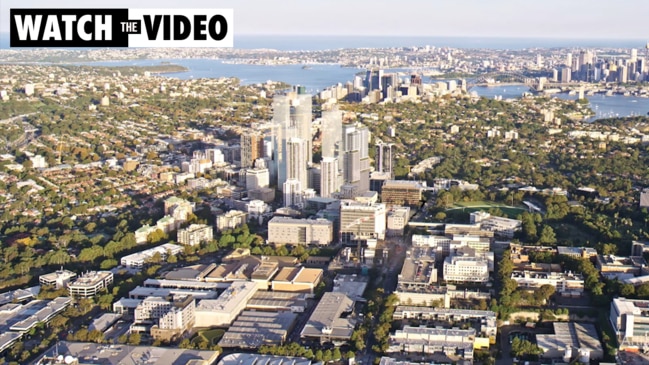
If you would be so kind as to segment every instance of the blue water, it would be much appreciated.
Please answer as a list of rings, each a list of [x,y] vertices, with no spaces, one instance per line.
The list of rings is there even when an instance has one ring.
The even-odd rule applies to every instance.
[[[606,96],[602,94],[597,94],[590,96],[586,96],[590,103],[590,108],[595,112],[595,116],[587,120],[591,121],[603,118],[614,117],[637,116],[646,116],[649,111],[649,98],[630,96],[616,95]],[[521,97],[523,93],[529,91],[529,87],[522,85],[516,85],[512,86],[473,87],[470,92],[476,92],[478,95],[489,98],[500,96],[504,99]],[[566,100],[576,100],[578,95],[570,95],[563,93],[555,94],[551,96]]]

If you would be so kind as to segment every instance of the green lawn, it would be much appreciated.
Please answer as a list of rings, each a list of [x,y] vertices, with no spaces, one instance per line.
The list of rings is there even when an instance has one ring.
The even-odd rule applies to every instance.
[[[487,201],[473,201],[471,202],[461,202],[455,203],[453,207],[446,210],[448,212],[457,213],[455,212],[461,211],[464,213],[469,214],[469,213],[482,210],[487,211],[491,208],[498,208],[510,218],[514,219],[519,215],[528,210],[523,206],[509,206],[498,203]]]
[[[211,330],[207,330],[199,331],[196,337],[197,338],[202,337],[206,339],[210,345],[216,345],[220,339],[221,339],[225,332],[225,330],[221,329],[209,329]]]

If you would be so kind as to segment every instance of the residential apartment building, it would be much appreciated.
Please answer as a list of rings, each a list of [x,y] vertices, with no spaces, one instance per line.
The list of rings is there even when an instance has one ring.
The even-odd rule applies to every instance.
[[[236,210],[231,210],[227,212],[216,217],[216,225],[217,231],[222,232],[222,231],[234,229],[246,223],[247,221],[247,213],[242,211]]]
[[[300,244],[305,245],[312,245],[325,246],[331,244],[333,237],[333,223],[326,219],[298,219],[286,217],[275,217],[268,222],[268,244],[281,245],[287,244],[296,245]]]
[[[193,246],[199,245],[203,242],[210,242],[213,238],[213,229],[211,226],[203,224],[193,224],[188,227],[184,229],[179,230],[177,236],[178,242],[182,244]]]
[[[150,260],[154,258],[156,254],[160,256],[160,261],[165,261],[169,255],[176,255],[182,252],[184,247],[170,243],[166,243],[146,250],[122,257],[120,261],[121,265],[131,268],[142,268]]]

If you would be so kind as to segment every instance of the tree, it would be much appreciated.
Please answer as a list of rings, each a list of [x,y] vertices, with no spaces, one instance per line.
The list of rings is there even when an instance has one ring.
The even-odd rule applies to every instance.
[[[334,360],[338,360],[342,358],[342,355],[340,349],[337,347],[333,349],[332,355],[332,359]]]
[[[132,345],[139,345],[141,341],[141,336],[139,333],[135,332],[136,333],[131,333],[128,337],[128,343]]]
[[[539,242],[541,244],[546,244],[551,245],[556,243],[556,236],[554,230],[549,225],[545,225],[542,230],[540,235]]]

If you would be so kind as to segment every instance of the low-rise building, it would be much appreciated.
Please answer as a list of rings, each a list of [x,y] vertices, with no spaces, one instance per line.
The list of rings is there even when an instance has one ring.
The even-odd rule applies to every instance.
[[[199,302],[195,309],[196,317],[195,327],[229,326],[235,319],[245,308],[248,302],[258,290],[257,284],[252,282],[235,282],[216,299],[212,300],[204,299]]]
[[[466,330],[420,327],[404,326],[403,330],[396,330],[394,335],[390,335],[388,353],[403,353],[432,354],[440,352],[450,356],[459,357],[468,360],[473,360],[474,345],[476,338],[476,330],[471,328]]]
[[[297,318],[297,314],[290,312],[269,312],[243,311],[219,341],[218,345],[223,348],[233,348],[256,349],[263,345],[272,345],[276,346],[283,345],[294,326]]]
[[[521,230],[522,226],[522,222],[520,220],[494,216],[484,211],[470,212],[470,223],[473,224],[479,223],[482,230],[493,231],[496,235],[503,237],[512,238],[516,232]]]
[[[537,344],[542,351],[541,358],[556,359],[561,359],[568,364],[577,361],[583,363],[590,363],[591,360],[601,360],[604,354],[601,342],[596,328],[594,324],[585,323],[563,322],[553,322],[554,334],[536,334],[536,340]]]
[[[99,293],[102,289],[106,288],[113,283],[113,273],[109,271],[92,271],[84,274],[73,282],[68,285],[70,295],[74,297],[92,297]]]
[[[252,353],[236,353],[223,356],[217,365],[292,365],[311,365],[311,361],[305,358],[295,357],[264,355]]]
[[[564,255],[569,256],[575,258],[589,258],[597,256],[597,252],[594,248],[586,247],[575,247],[561,246],[557,246],[557,253],[560,255]]]
[[[454,323],[466,321],[480,321],[480,334],[489,337],[491,342],[495,343],[497,332],[497,328],[496,313],[492,311],[471,310],[463,309],[455,309],[428,307],[414,306],[406,306],[398,305],[393,314],[393,320],[413,319],[450,322]]]
[[[406,206],[417,208],[422,204],[422,192],[424,188],[420,182],[409,180],[385,180],[381,189],[381,202],[391,206],[393,205]]]
[[[542,272],[514,270],[511,275],[511,279],[517,282],[519,288],[522,288],[531,290],[540,288],[543,285],[550,285],[556,288],[556,292],[565,296],[579,296],[583,294],[584,288],[584,277],[580,274],[568,272]]]
[[[322,279],[324,271],[322,269],[299,267],[285,267],[279,271],[270,284],[273,291],[301,292],[313,294],[316,288]]]
[[[176,255],[182,252],[183,250],[182,246],[169,243],[166,243],[159,246],[145,250],[140,252],[125,256],[121,258],[121,265],[131,268],[142,268],[146,263],[157,255],[159,255],[161,260],[165,261],[169,255]]]
[[[642,256],[634,256],[626,257],[611,255],[598,255],[596,265],[597,267],[603,275],[612,274],[629,273],[627,274],[640,275],[642,268],[648,265]]]
[[[402,236],[405,228],[409,222],[410,214],[410,208],[401,206],[394,206],[387,212],[387,225],[386,236]]]
[[[325,246],[331,244],[333,237],[333,223],[326,219],[298,219],[286,217],[275,217],[268,222],[268,244],[281,245],[287,244],[296,245],[312,245]]]
[[[354,301],[350,299],[347,295],[340,293],[326,292],[324,294],[305,325],[301,333],[302,338],[319,340],[322,343],[328,342],[339,343],[344,343],[350,340],[357,322],[354,312]]]
[[[622,298],[614,298],[610,306],[610,315],[609,319],[618,342],[621,350],[628,348],[637,350],[649,345],[649,342],[646,335],[649,327],[649,300],[629,299],[621,297]]]
[[[42,275],[39,277],[39,281],[42,286],[50,286],[56,289],[66,288],[69,282],[73,280],[77,277],[76,273],[66,270],[61,269],[54,272]]]
[[[184,229],[179,229],[177,236],[178,242],[182,244],[193,246],[199,245],[204,242],[210,242],[213,238],[213,229],[211,226],[203,224],[191,224],[190,226]]]

